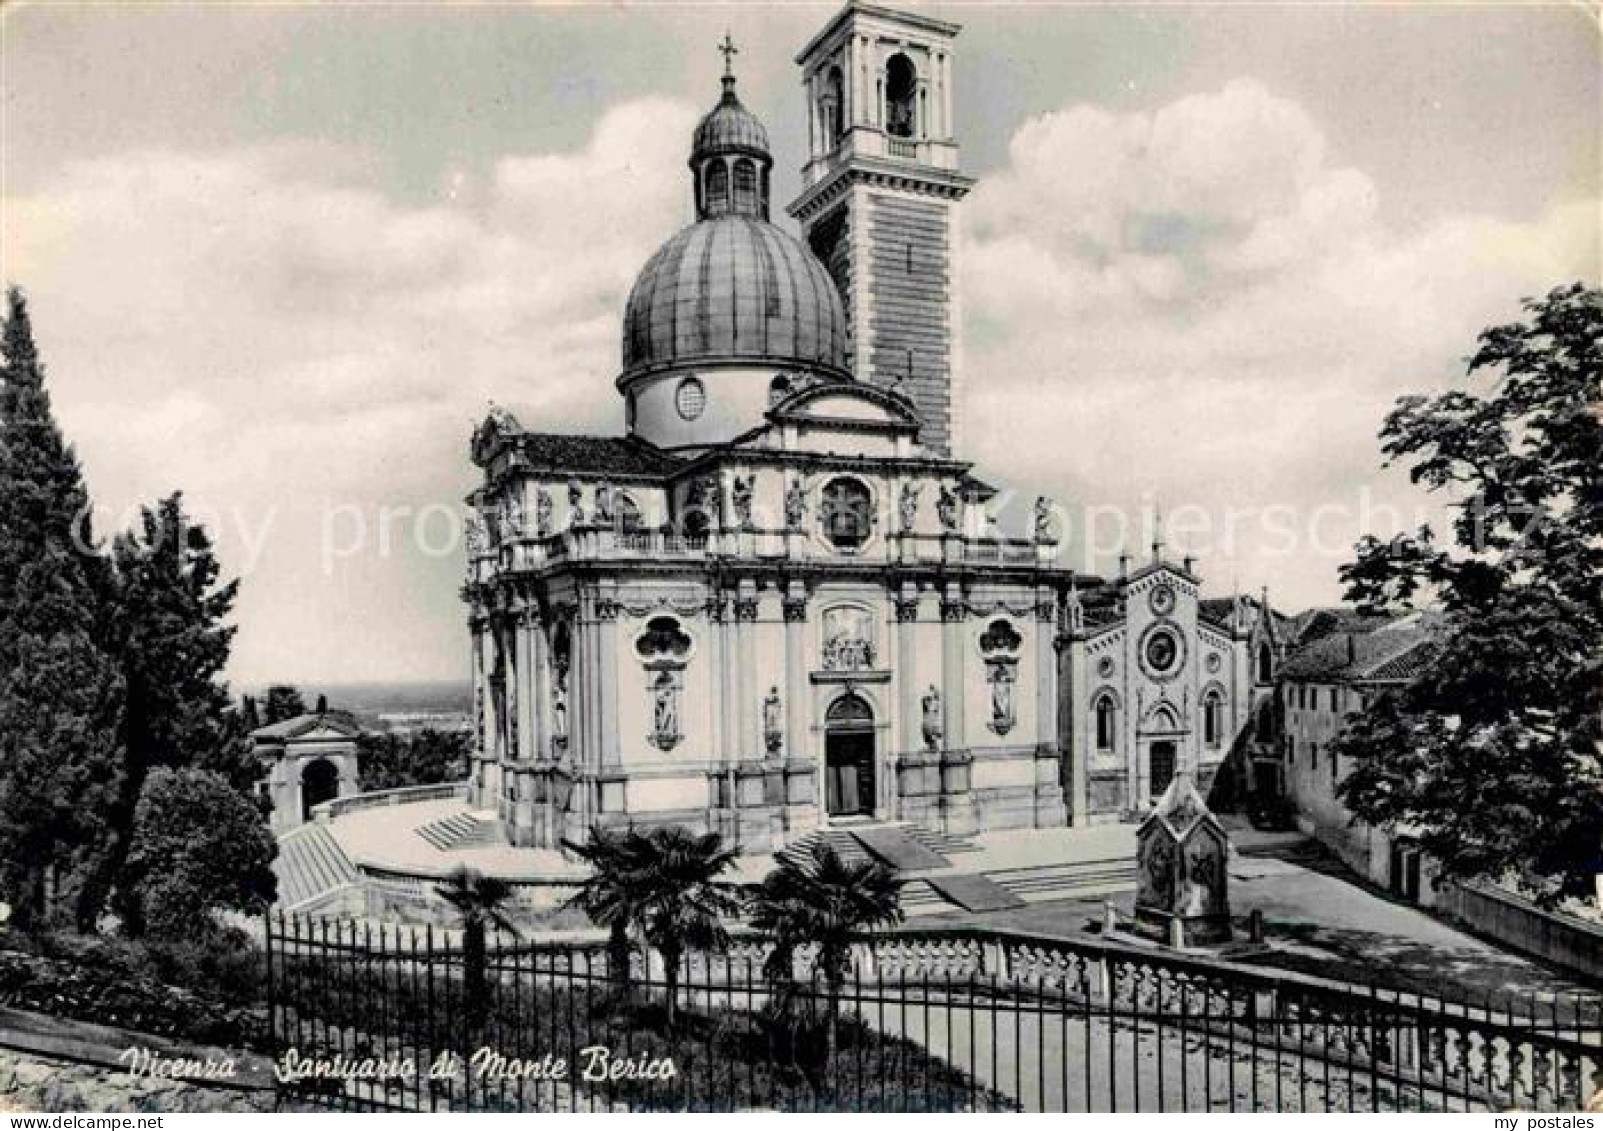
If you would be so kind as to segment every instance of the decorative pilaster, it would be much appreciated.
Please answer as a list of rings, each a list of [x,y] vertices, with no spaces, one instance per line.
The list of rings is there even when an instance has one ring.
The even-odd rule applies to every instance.
[[[718,731],[717,752],[721,760],[728,762],[735,758],[739,749],[739,721],[737,697],[738,679],[736,675],[737,649],[730,598],[721,592],[714,595],[709,609],[710,635],[716,640],[717,650],[716,685],[718,689]]]
[[[807,737],[808,717],[808,679],[805,647],[808,606],[806,595],[797,587],[793,587],[783,599],[786,687],[784,709],[784,719],[786,734],[785,756],[793,761],[806,756],[808,749]]]
[[[524,696],[529,705],[530,724],[528,729],[530,757],[544,762],[551,757],[549,728],[551,671],[545,629],[537,607],[532,602],[525,607],[523,619],[523,630],[527,644],[529,656]]]
[[[898,707],[897,728],[899,752],[907,753],[924,751],[925,745],[922,736],[921,682],[917,664],[916,633],[919,605],[917,594],[905,590],[893,600],[896,628]]]
[[[759,693],[756,686],[755,624],[760,609],[754,581],[741,582],[739,595],[734,602],[735,629],[737,661],[736,682],[737,720],[739,739],[738,755],[741,760],[761,760],[764,751],[759,715]]]
[[[1059,736],[1059,743],[1070,777],[1068,792],[1071,825],[1084,827],[1089,821],[1089,795],[1088,784],[1091,753],[1094,737],[1090,732],[1089,668],[1083,610],[1077,590],[1070,589],[1062,631],[1058,638],[1060,672],[1064,672],[1059,693],[1067,700],[1066,724]]]
[[[514,673],[509,685],[512,689],[516,740],[512,754],[519,761],[526,761],[532,758],[536,748],[533,715],[533,660],[531,642],[530,610],[520,605],[509,620],[513,641]]]
[[[598,598],[595,605],[597,644],[597,706],[600,714],[598,763],[604,767],[616,767],[622,762],[618,727],[618,694],[617,619],[620,606],[609,594]]]
[[[942,633],[942,695],[944,707],[944,724],[943,749],[949,751],[966,749],[967,744],[964,706],[965,696],[963,664],[964,652],[964,633],[967,615],[967,604],[953,587],[941,601]]]

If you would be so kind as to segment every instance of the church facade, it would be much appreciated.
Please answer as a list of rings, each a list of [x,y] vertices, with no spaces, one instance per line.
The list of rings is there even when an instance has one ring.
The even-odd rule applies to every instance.
[[[789,208],[801,238],[772,223],[769,190],[773,159],[764,125],[740,102],[727,59],[720,100],[695,129],[688,170],[697,218],[647,261],[626,303],[617,391],[624,403],[624,435],[578,436],[525,428],[506,410],[493,410],[471,439],[482,482],[470,498],[467,581],[478,738],[468,791],[475,807],[496,811],[514,845],[554,848],[583,842],[593,826],[676,824],[719,831],[747,851],[767,851],[823,825],[864,820],[907,820],[952,833],[1112,821],[1146,809],[1181,766],[1211,777],[1270,690],[1272,622],[1253,601],[1203,601],[1191,564],[1152,560],[1107,582],[1064,565],[1052,503],[1040,498],[1026,529],[998,536],[986,510],[996,493],[958,454],[957,208],[974,182],[961,174],[952,126],[954,24],[852,2],[799,53],[810,126],[802,192]]]

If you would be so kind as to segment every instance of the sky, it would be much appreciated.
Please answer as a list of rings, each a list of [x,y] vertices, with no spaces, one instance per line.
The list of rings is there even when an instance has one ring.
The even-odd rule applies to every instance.
[[[652,251],[692,216],[685,162],[694,121],[716,101],[720,36],[734,35],[742,100],[766,121],[776,154],[775,200],[795,194],[806,128],[794,54],[836,11],[836,4],[33,5],[0,12],[0,277],[25,287],[58,416],[82,459],[102,531],[127,526],[140,504],[180,488],[242,583],[232,677],[243,684],[458,678],[468,667],[456,514],[474,481],[467,436],[493,400],[534,430],[621,432],[618,330],[627,289]],[[963,168],[980,182],[961,208],[962,456],[1003,490],[998,529],[1021,527],[1038,492],[1067,509],[1073,565],[1107,574],[1119,550],[1147,555],[1152,514],[1162,513],[1166,554],[1195,554],[1207,591],[1268,591],[1287,610],[1340,599],[1336,570],[1362,532],[1392,533],[1440,512],[1398,469],[1383,469],[1375,433],[1394,398],[1459,383],[1479,329],[1519,317],[1519,300],[1573,279],[1599,281],[1603,79],[1597,15],[1578,5],[1071,5],[1014,3],[908,5],[959,23],[954,102]]]

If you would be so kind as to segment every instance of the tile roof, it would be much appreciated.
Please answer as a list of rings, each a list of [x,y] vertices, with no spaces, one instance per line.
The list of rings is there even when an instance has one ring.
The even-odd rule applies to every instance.
[[[1393,623],[1399,618],[1386,614],[1368,613],[1346,606],[1308,608],[1290,618],[1290,640],[1294,646],[1310,642],[1334,634],[1365,634]]]
[[[1414,628],[1394,628],[1360,633],[1347,632],[1324,635],[1293,652],[1282,668],[1281,675],[1286,680],[1354,683],[1407,681],[1419,673],[1428,660],[1434,637],[1429,630]]]
[[[672,474],[684,464],[683,460],[636,437],[609,437],[545,433],[527,433],[517,438],[518,449],[526,463],[536,470],[557,473],[656,477]]]

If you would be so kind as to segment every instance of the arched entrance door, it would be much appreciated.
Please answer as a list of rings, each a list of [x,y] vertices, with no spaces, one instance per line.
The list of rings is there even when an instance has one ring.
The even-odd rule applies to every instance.
[[[1177,755],[1176,744],[1171,741],[1163,740],[1152,742],[1149,749],[1150,769],[1150,796],[1153,803],[1160,799],[1175,777]]]
[[[302,822],[311,820],[313,806],[336,798],[338,794],[339,776],[337,768],[328,759],[318,758],[306,764],[301,774]]]
[[[828,816],[835,817],[872,815],[874,808],[875,784],[875,748],[873,711],[867,701],[855,694],[846,694],[831,705],[826,716],[825,754],[826,766],[826,805]]]

